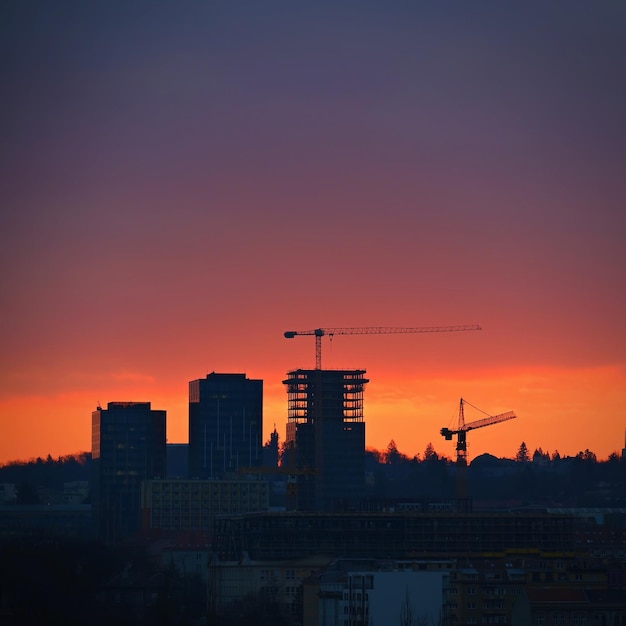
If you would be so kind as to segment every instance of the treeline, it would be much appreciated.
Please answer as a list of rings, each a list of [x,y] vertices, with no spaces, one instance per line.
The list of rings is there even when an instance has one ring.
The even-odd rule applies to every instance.
[[[626,507],[626,460],[614,453],[601,462],[591,450],[579,451],[574,457],[563,457],[556,451],[551,454],[537,447],[531,454],[523,441],[512,458],[499,458],[485,453],[472,460],[466,470],[467,484],[467,495],[479,504],[510,507],[536,506],[559,507],[583,506]],[[457,494],[458,469],[454,460],[439,455],[429,442],[423,454],[410,457],[400,452],[393,439],[384,451],[366,450],[367,491],[370,497],[400,499],[439,498],[454,499]]]
[[[38,504],[41,500],[41,490],[49,490],[62,491],[66,483],[78,481],[89,481],[91,469],[91,453],[83,452],[72,455],[60,456],[55,460],[49,454],[45,460],[40,457],[26,461],[14,461],[0,466],[0,483],[11,484],[15,485],[17,497],[16,504]]]
[[[452,461],[448,456],[437,453],[432,442],[428,443],[423,453],[418,452],[412,456],[400,452],[393,438],[385,450],[379,450],[372,448],[367,448],[367,454],[382,464],[393,464],[407,462],[416,462],[436,460],[442,459]],[[540,447],[535,449],[532,454],[523,440],[520,445],[510,458],[506,457],[500,460],[511,460],[521,463],[558,461],[562,459],[575,458],[595,462],[602,462],[593,451],[587,449],[579,451],[574,457],[562,457],[557,449],[552,453],[545,451]],[[612,452],[605,461],[619,461],[621,457],[617,452]]]
[[[473,458],[467,469],[467,495],[478,502],[515,506],[539,505],[544,506],[626,506],[626,461],[614,452],[605,460],[598,460],[596,454],[587,449],[579,451],[574,457],[561,456],[558,451],[550,452],[537,448],[531,452],[523,441],[511,458],[499,458],[486,454]],[[454,499],[457,494],[457,470],[455,460],[439,454],[430,442],[421,453],[410,456],[401,452],[392,439],[385,450],[367,449],[365,461],[366,481],[366,496],[373,499]],[[42,502],[42,493],[46,490],[63,491],[65,483],[90,480],[91,453],[80,453],[59,457],[9,463],[0,467],[0,484],[15,484],[16,504],[36,504]],[[278,448],[277,441],[271,441],[272,445]]]

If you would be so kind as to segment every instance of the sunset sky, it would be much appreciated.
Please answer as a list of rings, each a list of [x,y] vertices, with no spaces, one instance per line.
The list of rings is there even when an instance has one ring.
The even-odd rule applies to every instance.
[[[626,377],[626,3],[607,0],[496,2],[336,1],[32,1],[7,0],[0,9],[2,79],[0,177],[0,314],[0,462],[90,450],[91,411],[111,401],[151,401],[153,408],[167,410],[168,442],[187,442],[187,382],[213,372],[241,372],[264,381],[264,440],[275,426],[284,438],[288,399],[282,382],[289,369],[314,367],[314,338],[285,339],[282,332],[320,327],[482,325],[482,332],[339,336],[322,344],[325,368],[366,368],[365,412],[367,446],[382,449],[393,439],[401,452],[413,456],[432,442],[438,453],[454,457],[454,442],[445,442],[438,430],[455,424],[460,396],[489,414],[513,410],[519,418],[468,434],[468,459],[483,453],[512,457],[521,443],[569,456],[589,447],[602,459],[624,447]],[[467,409],[467,422],[485,416]]]

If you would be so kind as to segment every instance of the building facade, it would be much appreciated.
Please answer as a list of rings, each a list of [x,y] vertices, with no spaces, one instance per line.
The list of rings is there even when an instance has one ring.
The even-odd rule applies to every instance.
[[[214,617],[214,623],[220,623],[216,617],[239,603],[244,603],[252,598],[265,602],[274,602],[279,605],[289,624],[299,626],[303,625],[303,581],[322,568],[328,566],[332,559],[328,555],[316,554],[305,558],[284,560],[274,559],[255,561],[246,556],[232,561],[226,561],[214,558],[210,561],[208,569],[208,595],[209,614]]]
[[[143,480],[164,477],[166,470],[166,410],[152,410],[150,402],[109,402],[106,409],[99,408],[92,413],[92,506],[95,530],[98,536],[107,543],[117,543],[139,530],[141,518],[141,484]]]
[[[260,465],[262,456],[263,398],[263,381],[248,379],[245,374],[226,374],[213,372],[204,378],[189,382],[189,477],[193,479],[216,479],[237,471],[243,467]]]
[[[365,385],[368,381],[364,376],[366,370],[305,370],[299,369],[288,372],[288,378],[282,382],[286,385],[288,396],[288,420],[286,432],[286,442],[291,458],[287,459],[299,473],[294,508],[303,511],[347,510],[356,507],[363,496],[365,480],[365,425],[363,415],[363,394]]]
[[[269,507],[269,485],[267,481],[247,480],[149,480],[142,484],[142,526],[144,530],[186,531],[212,531],[215,518],[219,515],[267,511]]]
[[[385,626],[389,624],[440,624],[443,618],[444,597],[453,563],[449,561],[415,561],[411,562],[391,561],[338,559],[329,566],[308,578],[304,583],[303,604],[303,626]]]
[[[255,560],[300,558],[317,552],[354,558],[448,558],[456,556],[500,552],[511,549],[523,550],[534,549],[552,552],[572,552],[575,548],[575,521],[572,516],[537,513],[518,514],[506,513],[445,513],[387,512],[383,513],[327,512],[316,513],[300,512],[275,513],[271,512],[219,517],[216,521],[215,547],[220,558],[234,560],[246,551]]]

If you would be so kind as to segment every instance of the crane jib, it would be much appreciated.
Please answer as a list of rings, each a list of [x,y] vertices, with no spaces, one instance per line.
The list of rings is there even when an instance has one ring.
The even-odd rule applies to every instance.
[[[452,332],[476,330],[482,330],[481,325],[460,325],[456,326],[452,326],[406,327],[384,327],[380,326],[372,327],[325,328],[319,328],[301,331],[284,331],[284,338],[293,338],[299,335],[315,336],[316,362],[315,369],[321,369],[321,339],[323,336],[365,334],[386,334],[448,332]]]

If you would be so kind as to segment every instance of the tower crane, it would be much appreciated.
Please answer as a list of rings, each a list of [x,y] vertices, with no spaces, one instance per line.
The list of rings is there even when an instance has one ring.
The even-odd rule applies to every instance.
[[[457,435],[457,443],[456,447],[457,457],[456,463],[457,471],[457,497],[464,500],[467,496],[466,470],[467,466],[467,451],[466,434],[468,431],[513,419],[517,417],[515,413],[511,411],[477,420],[469,423],[465,423],[464,414],[464,404],[471,404],[465,401],[461,397],[459,408],[458,425],[456,431],[443,427],[439,433],[447,440],[451,440],[453,435]]]
[[[327,336],[331,338],[335,335],[376,334],[426,333],[429,332],[453,332],[458,331],[481,330],[481,326],[477,325],[462,325],[458,326],[448,326],[438,327],[434,326],[426,327],[365,327],[343,328],[320,328],[302,331],[288,331],[284,332],[284,337],[290,339],[302,335],[315,336],[315,369],[320,371],[322,360],[321,349],[323,336]]]

